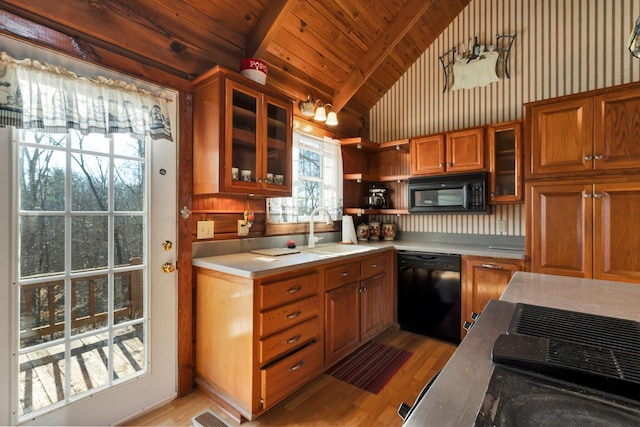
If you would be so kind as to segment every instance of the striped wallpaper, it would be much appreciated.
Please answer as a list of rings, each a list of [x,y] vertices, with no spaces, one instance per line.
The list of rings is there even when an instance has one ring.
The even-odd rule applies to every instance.
[[[640,0],[472,0],[466,8],[370,111],[370,137],[374,141],[380,142],[524,118],[523,103],[621,84],[640,80],[640,60],[632,57],[627,50],[627,41],[636,19],[640,14]],[[481,88],[443,92],[444,73],[438,57],[454,46],[459,50],[476,36],[487,46],[493,42],[496,34],[516,34],[509,64],[511,77]],[[497,234],[495,225],[498,220],[507,220],[507,235],[524,236],[525,226],[523,206],[498,206],[492,215],[414,215],[388,218],[397,223],[401,230],[434,232],[480,234]]]

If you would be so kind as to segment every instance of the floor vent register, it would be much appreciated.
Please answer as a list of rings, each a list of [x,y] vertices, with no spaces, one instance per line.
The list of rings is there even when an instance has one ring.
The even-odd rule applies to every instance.
[[[219,419],[214,413],[209,410],[207,410],[202,413],[196,416],[191,419],[192,425],[194,427],[230,427],[226,423]]]

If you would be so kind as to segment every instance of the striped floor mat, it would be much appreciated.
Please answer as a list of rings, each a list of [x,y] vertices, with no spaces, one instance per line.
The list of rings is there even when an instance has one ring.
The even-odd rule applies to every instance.
[[[369,392],[378,394],[400,368],[410,357],[412,353],[397,348],[374,342],[369,342],[342,361],[325,372],[332,376]]]

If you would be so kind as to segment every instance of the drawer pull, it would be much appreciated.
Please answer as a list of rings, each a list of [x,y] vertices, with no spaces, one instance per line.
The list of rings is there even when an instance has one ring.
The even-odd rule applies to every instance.
[[[371,267],[373,268],[377,268],[379,264],[377,263],[373,263]]]
[[[296,318],[301,315],[302,312],[299,310],[297,311],[286,316],[285,315],[285,319],[292,319]]]
[[[481,264],[482,269],[483,268],[494,269],[503,269],[503,267],[498,265],[486,264]]]
[[[301,289],[302,291],[302,286],[300,285],[294,288],[291,288],[286,291],[287,293],[292,294],[299,292]]]
[[[350,275],[350,273],[348,272],[344,272],[340,275],[343,277],[346,277]]]
[[[295,335],[297,336],[292,337],[285,341],[286,344],[292,344],[300,340],[300,339],[302,335],[301,334]]]
[[[298,370],[303,366],[304,362],[305,361],[300,361],[300,362],[290,368],[289,367],[289,372],[293,372]]]

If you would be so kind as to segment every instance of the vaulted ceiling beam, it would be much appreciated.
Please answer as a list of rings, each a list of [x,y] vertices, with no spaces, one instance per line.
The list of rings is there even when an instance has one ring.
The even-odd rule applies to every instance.
[[[394,48],[410,30],[420,19],[427,10],[431,7],[433,0],[409,0],[403,7],[390,26],[379,36],[361,59],[358,64],[344,80],[334,93],[333,101],[333,105],[335,112],[341,110],[358,90],[373,73],[379,65],[383,63],[385,59]]]
[[[263,13],[247,41],[245,57],[261,58],[268,46],[282,26],[282,24],[288,16],[298,0],[270,0],[265,6]]]

